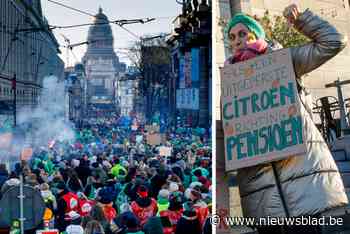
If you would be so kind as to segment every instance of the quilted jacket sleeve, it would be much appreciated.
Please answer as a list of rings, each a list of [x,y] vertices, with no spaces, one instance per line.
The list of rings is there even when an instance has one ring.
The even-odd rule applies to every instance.
[[[307,10],[299,16],[294,25],[297,30],[312,40],[308,43],[302,46],[294,47],[291,49],[295,73],[297,78],[299,78],[303,75],[317,68],[326,62],[340,52],[346,45],[347,41],[347,37],[338,32],[336,28],[329,23],[313,13],[309,10]]]

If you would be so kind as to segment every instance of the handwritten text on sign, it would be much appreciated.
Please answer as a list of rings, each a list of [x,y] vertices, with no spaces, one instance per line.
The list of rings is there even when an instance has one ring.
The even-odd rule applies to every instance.
[[[226,170],[228,171],[251,166],[284,158],[293,155],[299,155],[306,152],[306,147],[304,139],[302,118],[300,112],[300,101],[298,95],[297,87],[289,49],[283,49],[267,55],[260,56],[244,62],[228,65],[221,69],[221,93],[223,126],[225,137]]]

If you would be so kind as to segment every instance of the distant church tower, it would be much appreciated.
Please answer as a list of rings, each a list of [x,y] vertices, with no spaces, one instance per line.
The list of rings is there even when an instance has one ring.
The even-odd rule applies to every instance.
[[[89,28],[87,41],[89,42],[87,50],[81,61],[85,67],[87,83],[87,102],[96,106],[106,106],[106,104],[113,104],[115,96],[115,88],[114,88],[120,67],[119,59],[113,49],[114,41],[111,28],[107,16],[102,11],[101,6],[97,15],[95,15],[94,24]]]

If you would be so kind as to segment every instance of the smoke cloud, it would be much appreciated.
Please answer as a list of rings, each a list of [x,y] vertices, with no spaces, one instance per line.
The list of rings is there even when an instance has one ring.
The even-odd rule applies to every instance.
[[[30,145],[33,147],[47,146],[49,141],[55,140],[64,141],[72,141],[75,137],[73,125],[72,123],[65,121],[65,110],[66,103],[65,96],[65,86],[64,82],[59,82],[58,78],[54,76],[49,76],[44,78],[43,83],[43,87],[38,107],[33,110],[23,109],[19,111],[17,121],[20,126],[23,125],[26,130],[26,136],[25,143]]]

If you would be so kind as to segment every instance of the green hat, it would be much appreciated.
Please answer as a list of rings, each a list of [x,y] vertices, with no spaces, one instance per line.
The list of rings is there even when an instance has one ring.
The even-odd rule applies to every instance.
[[[246,26],[249,30],[255,34],[257,38],[265,39],[265,33],[263,28],[261,25],[261,24],[251,17],[246,15],[242,13],[238,13],[230,20],[225,29],[225,35],[227,36],[232,28],[239,23],[241,23]]]

